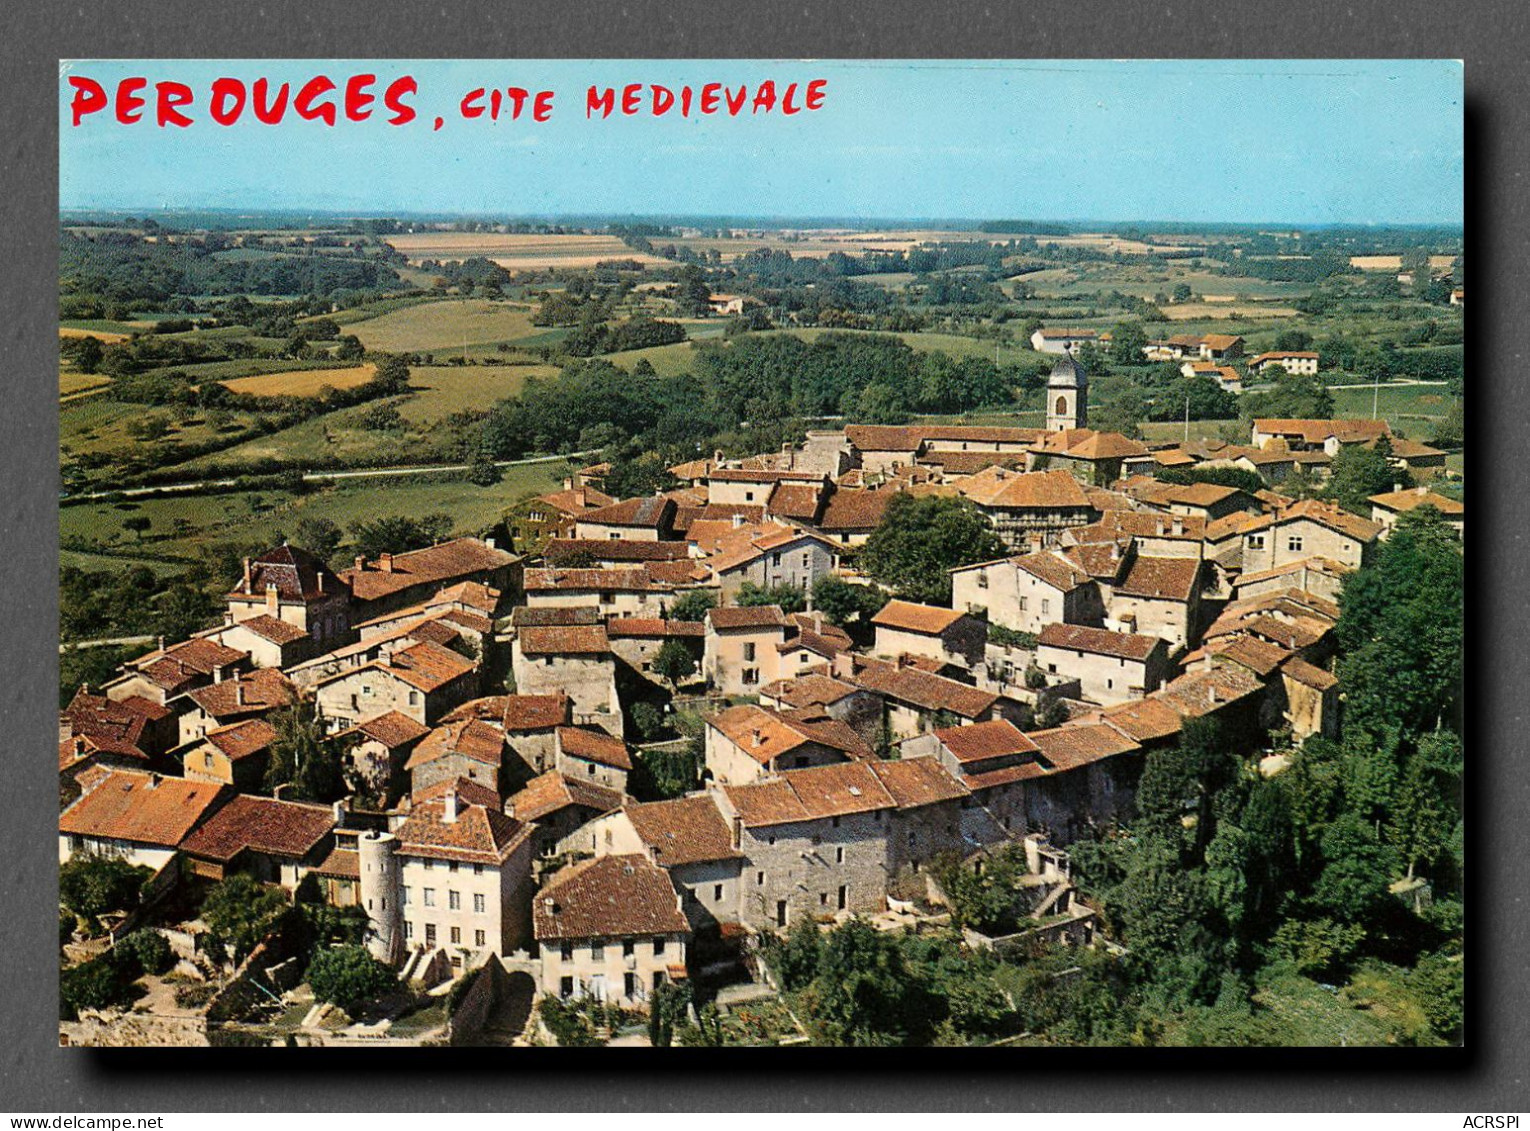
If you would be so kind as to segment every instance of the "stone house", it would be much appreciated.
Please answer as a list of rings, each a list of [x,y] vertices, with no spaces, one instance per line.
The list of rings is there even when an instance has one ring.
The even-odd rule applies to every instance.
[[[263,612],[240,621],[233,621],[233,612],[224,614],[228,619],[226,625],[197,635],[210,638],[231,649],[247,653],[255,668],[282,669],[299,663],[313,656],[316,642],[312,635],[297,625]]]
[[[764,588],[788,586],[810,593],[815,581],[834,572],[837,560],[836,551],[827,539],[817,534],[794,528],[780,528],[726,547],[702,564],[711,571],[711,579],[718,587],[724,601],[732,601],[745,582]]]
[[[1100,336],[1098,331],[1091,329],[1039,328],[1029,338],[1031,348],[1037,352],[1051,354],[1075,353],[1082,344],[1098,344]]]
[[[1157,463],[1144,445],[1120,434],[1070,426],[1049,432],[1032,446],[1026,462],[1033,475],[1043,468],[1064,471],[1083,485],[1104,487],[1126,476],[1151,472]]]
[[[320,681],[314,691],[317,708],[331,733],[343,730],[375,716],[393,711],[431,727],[449,710],[473,696],[477,690],[478,668],[472,661],[447,648],[426,640],[399,650],[385,657]]]
[[[1045,544],[1056,544],[1063,530],[1087,525],[1095,520],[1096,512],[1079,482],[1065,470],[1015,472],[1000,466],[993,466],[959,481],[955,488],[989,519],[996,533],[1014,550],[1028,549],[1037,537]]]
[[[778,606],[755,607],[722,607],[708,610],[703,640],[702,674],[713,688],[726,695],[753,694],[761,686],[780,677],[778,645],[786,643],[789,624]]]
[[[663,617],[666,599],[673,596],[673,587],[652,581],[646,570],[638,568],[527,569],[523,577],[528,608],[594,607],[602,617]]]
[[[673,539],[676,502],[662,495],[624,500],[577,515],[573,537],[594,540],[666,541]]]
[[[530,781],[506,802],[506,812],[518,820],[532,824],[535,853],[540,858],[571,851],[594,854],[597,842],[590,836],[589,827],[595,819],[622,807],[624,794],[579,777],[550,770]]]
[[[917,429],[903,426],[873,425],[846,425],[844,432],[858,458],[860,468],[867,473],[886,473],[913,465],[924,446],[923,436]]]
[[[391,833],[367,833],[359,838],[361,898],[369,916],[369,945],[387,961],[411,952],[446,952],[454,969],[472,969],[491,955],[507,956],[530,943],[530,924],[532,839],[530,825],[480,804],[462,804],[455,790],[412,807],[403,822]]]
[[[1138,555],[1132,561],[1123,579],[1111,588],[1107,602],[1105,628],[1120,633],[1133,633],[1161,638],[1174,646],[1185,646],[1194,642],[1201,626],[1201,598],[1205,569],[1201,561],[1187,558],[1161,558]]]
[[[942,728],[905,747],[905,759],[929,752],[969,793],[963,804],[963,828],[972,828],[974,840],[989,841],[995,833],[983,827],[993,821],[1003,830],[1003,835],[1022,834],[1026,831],[1026,783],[1044,775],[1047,771],[1035,743],[1010,721],[1000,719],[971,725]]]
[[[241,581],[226,596],[229,618],[236,624],[266,616],[292,626],[310,636],[314,653],[326,651],[350,639],[351,588],[344,578],[335,576],[321,560],[306,550],[285,544],[255,558],[244,560]]]
[[[157,871],[174,857],[181,842],[216,811],[230,794],[217,783],[166,777],[153,773],[95,767],[77,776],[82,793],[59,817],[59,863],[65,863],[77,853],[116,858]]]
[[[194,638],[165,648],[162,637],[159,646],[153,651],[128,662],[121,674],[103,684],[101,689],[107,698],[116,701],[139,698],[160,706],[167,706],[177,697],[192,689],[227,679],[251,667],[249,653],[237,651],[206,638]]]
[[[813,671],[806,674],[776,681],[761,688],[759,702],[761,707],[784,713],[799,711],[821,711],[830,718],[847,723],[866,741],[874,745],[880,741],[884,707],[881,697],[854,684],[831,676],[825,671]]]
[[[589,997],[628,1009],[645,1010],[654,991],[665,983],[685,979],[690,927],[668,874],[642,854],[606,855],[571,865],[551,877],[535,897],[534,926],[541,966],[541,993],[565,999]]]
[[[893,599],[872,618],[875,634],[874,653],[892,659],[905,654],[924,656],[943,664],[970,670],[982,661],[987,637],[987,626],[977,617],[952,609],[944,609]]]
[[[432,731],[425,725],[398,712],[388,712],[369,719],[331,736],[330,740],[341,749],[346,780],[358,792],[389,803],[406,788],[405,767],[417,743]]]
[[[1013,708],[1018,712],[1019,704],[1011,704],[996,692],[984,690],[903,664],[846,656],[846,662],[835,670],[836,677],[850,681],[880,697],[884,704],[884,726],[889,741],[896,743],[951,723],[978,722],[1005,715]]]
[[[264,797],[236,796],[187,836],[180,846],[193,874],[217,882],[237,872],[248,873],[261,882],[277,884],[293,893],[306,875],[326,859],[334,845],[335,811],[329,806],[288,802]]]
[[[602,730],[560,725],[555,731],[554,768],[565,776],[593,783],[624,794],[633,764],[625,743]]]
[[[1007,629],[1034,634],[1050,623],[1097,623],[1103,615],[1098,592],[1087,572],[1064,556],[1052,551],[1040,551],[1029,554],[952,569],[952,606]]]
[[[272,745],[278,736],[275,728],[264,719],[252,718],[207,732],[181,755],[185,778],[228,785],[238,792],[264,792]]]
[[[615,661],[605,627],[597,625],[564,627],[527,628],[519,630],[512,647],[512,671],[519,694],[540,696],[565,695],[572,705],[573,723],[596,725],[619,738],[623,733],[621,706],[617,693]]]
[[[404,767],[409,776],[410,793],[416,794],[439,782],[466,779],[501,794],[504,787],[504,732],[483,719],[469,718],[438,725],[416,743]]]
[[[1368,501],[1371,505],[1371,521],[1381,528],[1377,538],[1386,539],[1400,516],[1423,506],[1430,506],[1439,512],[1446,522],[1460,536],[1464,537],[1464,503],[1447,497],[1421,486],[1407,490],[1397,489],[1391,492],[1371,496]]]
[[[847,723],[832,718],[825,713],[812,711],[782,712],[747,704],[729,708],[705,719],[705,765],[715,781],[727,784],[753,781],[780,771],[876,757],[874,749]]]
[[[898,491],[890,488],[873,489],[836,487],[830,495],[816,526],[831,541],[841,546],[855,548],[864,545],[881,522],[888,504]]]
[[[1280,369],[1289,374],[1316,376],[1320,361],[1320,353],[1313,351],[1273,351],[1259,354],[1248,362],[1249,371],[1265,374],[1272,369]]]
[[[172,707],[181,710],[178,721],[178,746],[195,741],[213,730],[226,727],[242,720],[265,717],[297,702],[297,688],[277,669],[261,668],[217,683],[189,689],[184,696],[185,701],[172,700]]]
[[[1314,557],[1326,559],[1353,569],[1366,563],[1381,533],[1381,525],[1354,515],[1333,504],[1310,499],[1294,503],[1277,513],[1243,527],[1242,569],[1246,572],[1264,571]]]
[[[353,621],[359,622],[430,600],[442,589],[464,582],[475,582],[504,594],[512,594],[520,588],[520,557],[496,547],[492,539],[460,538],[426,548],[394,554],[382,553],[374,564],[359,557],[339,578],[350,587]]]
[[[1344,446],[1376,441],[1380,436],[1391,436],[1391,430],[1386,420],[1255,418],[1251,426],[1251,445],[1258,449],[1284,448],[1291,451],[1321,451],[1332,458]]]
[[[1078,680],[1084,697],[1103,706],[1141,697],[1157,689],[1171,674],[1167,644],[1160,637],[1118,632],[1078,625],[1051,624],[1040,633],[1035,654],[1035,662],[1043,671]]]

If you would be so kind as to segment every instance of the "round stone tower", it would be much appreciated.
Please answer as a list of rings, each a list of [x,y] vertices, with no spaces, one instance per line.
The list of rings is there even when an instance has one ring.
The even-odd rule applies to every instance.
[[[1046,426],[1048,431],[1060,431],[1087,427],[1088,376],[1085,368],[1073,355],[1065,354],[1054,365],[1048,378]]]
[[[403,954],[402,899],[399,862],[396,853],[398,843],[394,834],[372,830],[361,834],[358,839],[358,861],[360,872],[360,899],[368,917],[367,948],[378,960],[392,964]]]

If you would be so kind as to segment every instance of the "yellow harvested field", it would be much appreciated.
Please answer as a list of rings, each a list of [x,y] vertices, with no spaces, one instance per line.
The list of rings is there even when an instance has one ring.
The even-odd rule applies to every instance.
[[[62,398],[67,399],[105,386],[110,383],[110,377],[100,374],[86,374],[61,369],[59,377],[59,390]]]
[[[1246,302],[1234,307],[1227,304],[1236,300],[1230,298],[1223,301],[1194,302],[1170,305],[1161,308],[1165,317],[1172,321],[1191,321],[1212,318],[1235,318],[1250,319],[1295,317],[1299,312],[1293,307]]]
[[[325,385],[340,390],[367,383],[376,372],[375,366],[369,364],[341,369],[321,369],[261,374],[221,381],[231,392],[265,396],[316,396]]]
[[[1400,270],[1402,263],[1401,255],[1369,255],[1367,256],[1350,256],[1350,266],[1364,270]],[[1431,270],[1449,270],[1454,262],[1454,257],[1445,255],[1431,255],[1430,260]]]
[[[348,325],[346,329],[357,336],[367,349],[396,353],[430,351],[460,352],[466,346],[505,341],[540,333],[546,328],[531,325],[532,307],[517,304],[479,299],[459,299],[419,304]]]
[[[130,335],[125,333],[93,330],[71,327],[59,327],[59,334],[61,338],[78,338],[93,337],[105,344],[111,344],[129,341]]]
[[[554,376],[559,370],[553,365],[497,366],[474,365],[470,366],[411,366],[410,385],[416,394],[400,404],[401,415],[412,424],[425,425],[456,412],[488,409],[498,401],[519,393],[529,378]]]
[[[668,262],[659,257],[634,251],[615,236],[578,234],[556,235],[523,233],[513,234],[452,232],[424,232],[395,235],[386,241],[416,264],[425,259],[458,260],[482,255],[510,271],[522,269],[593,267],[599,260],[630,259],[647,264],[663,264]]]

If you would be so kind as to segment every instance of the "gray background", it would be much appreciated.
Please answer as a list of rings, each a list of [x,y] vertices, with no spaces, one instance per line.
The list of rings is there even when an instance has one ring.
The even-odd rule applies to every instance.
[[[0,51],[5,128],[0,137],[5,228],[0,360],[9,395],[0,414],[0,456],[6,471],[0,502],[1,731],[7,748],[0,830],[0,1110],[731,1110],[1515,1110],[1525,1099],[1526,786],[1520,737],[1525,670],[1524,461],[1526,285],[1516,277],[1526,236],[1525,9],[1519,0],[1238,3],[1221,0],[995,3],[709,3],[535,4],[157,2],[8,5]],[[766,1053],[682,1057],[452,1052],[435,1055],[156,1050],[115,1054],[56,1048],[55,836],[56,490],[55,277],[57,60],[84,57],[460,57],[491,57],[1422,57],[1466,60],[1469,243],[1474,297],[1469,329],[1471,468],[1492,478],[1473,499],[1470,707],[1469,1051],[1442,1057],[1410,1050],[1275,1051],[1033,1050],[979,1057],[960,1050]],[[1217,176],[1217,153],[1258,147],[1258,138],[1206,138],[1204,175]]]

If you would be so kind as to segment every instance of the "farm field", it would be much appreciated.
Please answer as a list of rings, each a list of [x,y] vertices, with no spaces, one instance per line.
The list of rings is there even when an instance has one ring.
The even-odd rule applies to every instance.
[[[484,256],[510,271],[555,268],[589,268],[604,260],[627,259],[660,266],[667,262],[659,257],[636,252],[615,236],[580,234],[557,235],[526,233],[419,232],[389,236],[386,241],[416,265],[427,259],[462,259],[474,256]]]
[[[342,481],[299,497],[280,491],[177,496],[145,499],[129,504],[83,504],[60,509],[60,536],[64,542],[78,545],[94,543],[129,555],[136,548],[162,555],[197,558],[219,543],[235,542],[272,544],[293,531],[299,519],[323,517],[348,530],[355,522],[391,515],[415,517],[441,511],[453,516],[455,533],[477,532],[495,523],[509,506],[524,496],[555,489],[567,471],[565,462],[556,461],[506,469],[501,483],[481,488],[460,480],[420,482],[410,477]],[[150,518],[151,524],[141,543],[120,525],[129,514]]]
[[[230,392],[266,396],[282,395],[306,397],[316,395],[326,386],[338,389],[350,388],[364,384],[376,374],[376,366],[368,364],[341,369],[315,369],[267,373],[225,380],[221,382]]]
[[[1402,261],[1401,255],[1363,255],[1350,257],[1350,266],[1369,271],[1391,270],[1396,271],[1401,269]],[[1430,255],[1431,270],[1448,270],[1453,265],[1454,257],[1446,255]]]
[[[359,338],[367,349],[387,352],[460,351],[466,346],[481,345],[527,338],[543,333],[546,328],[533,326],[530,320],[531,307],[479,299],[463,300],[444,300],[413,305],[351,324],[346,328]]]
[[[1382,385],[1378,388],[1346,388],[1332,390],[1336,416],[1342,418],[1371,418],[1374,398],[1377,408],[1377,414],[1409,434],[1423,438],[1427,433],[1427,423],[1446,416],[1454,399],[1446,386],[1394,386]],[[1416,426],[1410,429],[1405,422],[1412,419]]]
[[[410,369],[410,386],[416,394],[399,404],[399,412],[411,424],[426,424],[458,412],[487,409],[500,400],[518,394],[531,376],[552,376],[559,371],[554,365],[415,366]]]
[[[104,387],[112,382],[110,377],[100,373],[86,374],[61,366],[59,373],[59,390],[61,398],[66,400]]]
[[[61,339],[68,339],[93,337],[105,344],[112,344],[127,341],[131,335],[129,331],[113,329],[109,330],[67,325],[61,325],[59,329],[59,335]]]

